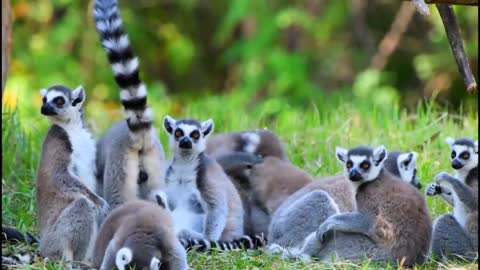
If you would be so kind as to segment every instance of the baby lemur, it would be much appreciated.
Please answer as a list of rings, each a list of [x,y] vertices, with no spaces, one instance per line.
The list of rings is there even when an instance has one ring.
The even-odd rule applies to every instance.
[[[64,86],[57,85],[46,89],[42,89],[43,102],[41,113],[46,116],[52,124],[43,142],[42,151],[37,173],[36,187],[39,223],[40,227],[40,256],[55,259],[63,258],[68,261],[89,261],[91,249],[99,226],[109,211],[109,206],[103,199],[95,194],[95,143],[90,133],[85,126],[83,120],[82,106],[85,100],[85,92],[81,86],[72,90]]]
[[[451,149],[451,165],[455,172],[455,177],[445,173],[440,173],[435,177],[436,182],[427,187],[426,194],[429,196],[439,195],[448,203],[453,207],[453,213],[448,213],[440,216],[434,221],[433,236],[431,246],[431,252],[436,255],[444,256],[457,255],[476,258],[478,257],[478,141],[464,138],[455,140],[449,137],[446,140]]]
[[[352,212],[335,214],[330,216],[319,226],[318,230],[307,237],[301,252],[308,255],[318,257],[324,260],[330,260],[332,255],[335,259],[347,259],[356,261],[365,257],[370,258],[374,261],[382,261],[389,260],[395,264],[402,261],[404,266],[410,266],[424,261],[427,254],[431,237],[431,220],[426,203],[421,193],[413,187],[386,171],[383,166],[388,152],[383,146],[373,149],[368,147],[360,146],[348,150],[341,148],[336,149],[336,157],[344,166],[344,173],[352,185],[358,209]],[[331,209],[336,210],[334,204]]]
[[[147,90],[139,75],[139,63],[132,50],[128,36],[123,27],[116,0],[96,0],[94,6],[95,25],[100,37],[102,45],[106,52],[114,73],[115,80],[120,89],[120,98],[126,114],[126,119],[115,124],[98,140],[96,161],[98,169],[97,178],[99,186],[98,191],[107,201],[113,209],[124,202],[138,198],[154,200],[157,191],[164,187],[163,181],[166,165],[163,148],[157,136],[152,123],[154,114],[147,104]]]
[[[164,127],[170,138],[170,144],[173,158],[166,174],[166,189],[169,206],[172,212],[175,228],[178,232],[178,236],[183,239],[231,240],[243,236],[243,209],[240,197],[231,181],[217,162],[205,153],[206,140],[213,130],[214,126],[212,119],[202,122],[192,119],[175,120],[167,115],[164,120]]]

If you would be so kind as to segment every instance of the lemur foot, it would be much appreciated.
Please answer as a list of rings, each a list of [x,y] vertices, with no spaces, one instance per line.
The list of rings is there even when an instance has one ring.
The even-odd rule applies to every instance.
[[[436,183],[432,183],[428,185],[426,189],[426,195],[429,196],[433,196],[438,195],[442,193],[442,188],[440,184]]]

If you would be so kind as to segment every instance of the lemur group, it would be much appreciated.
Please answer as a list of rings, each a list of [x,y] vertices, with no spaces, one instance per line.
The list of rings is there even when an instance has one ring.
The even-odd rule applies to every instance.
[[[188,269],[187,251],[259,249],[267,253],[279,253],[285,258],[315,259],[329,262],[344,260],[355,261],[368,260],[411,266],[424,263],[428,257],[448,258],[459,255],[476,261],[478,250],[478,140],[446,138],[451,154],[451,166],[455,174],[439,173],[423,193],[416,172],[417,153],[412,151],[389,151],[382,145],[377,147],[359,146],[348,149],[336,147],[335,157],[343,169],[341,174],[315,179],[290,161],[286,154],[285,145],[276,133],[263,129],[214,134],[214,120],[200,121],[190,118],[176,120],[169,116],[164,116],[163,127],[169,138],[172,157],[167,160],[153,123],[153,112],[147,103],[147,88],[140,79],[138,59],[134,55],[120,17],[116,0],[96,0],[93,11],[98,33],[111,65],[126,115],[125,119],[115,124],[96,142],[84,124],[82,109],[87,93],[81,86],[74,89],[59,85],[40,90],[44,100],[40,111],[52,124],[44,140],[36,180],[36,188],[40,237],[30,237],[39,242],[39,256],[54,260],[79,261],[97,269]],[[442,215],[432,222],[425,196],[439,196],[453,207],[453,212]],[[15,229],[2,226],[2,233],[14,235]]]

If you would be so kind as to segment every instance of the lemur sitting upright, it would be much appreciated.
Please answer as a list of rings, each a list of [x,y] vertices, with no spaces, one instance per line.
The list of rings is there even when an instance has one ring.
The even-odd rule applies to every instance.
[[[206,140],[213,130],[214,124],[212,119],[202,122],[192,119],[175,120],[167,115],[164,120],[164,127],[170,138],[170,144],[173,158],[166,174],[166,190],[169,207],[172,211],[174,223],[179,237],[183,239],[231,240],[243,236],[243,209],[240,197],[233,184],[218,163],[205,153]]]
[[[431,252],[436,255],[444,256],[457,255],[469,257],[478,258],[478,142],[471,139],[455,139],[448,137],[446,140],[450,146],[451,150],[452,167],[455,171],[455,177],[445,173],[440,173],[435,177],[436,182],[427,187],[426,194],[429,196],[439,195],[454,208],[453,215],[449,213],[440,216],[434,221],[433,236],[431,247]]]
[[[68,87],[56,85],[40,91],[43,97],[41,113],[49,118],[52,124],[42,145],[42,153],[38,169],[36,186],[39,224],[40,224],[40,253],[41,257],[89,262],[93,245],[98,228],[109,211],[108,203],[95,194],[95,143],[90,133],[85,126],[83,120],[82,106],[85,100],[85,93],[81,85],[72,91]]]

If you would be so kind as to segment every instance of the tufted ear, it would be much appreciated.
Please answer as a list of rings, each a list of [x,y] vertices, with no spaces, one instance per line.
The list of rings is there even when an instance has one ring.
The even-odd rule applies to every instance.
[[[377,166],[384,162],[386,158],[387,154],[387,151],[383,144],[382,145],[373,150],[373,159],[375,163],[376,167]]]
[[[72,106],[74,106],[74,107],[79,104],[82,105],[85,99],[85,92],[82,86],[80,84],[77,88],[72,91]]]
[[[44,89],[40,89],[40,93],[42,97],[45,97],[48,91],[49,90],[42,88]]]
[[[343,163],[345,163],[347,159],[347,156],[348,150],[345,149],[340,147],[336,147],[336,156],[337,160],[338,160]]]
[[[478,140],[475,140],[474,145],[474,150],[477,155],[478,153]]]
[[[455,139],[451,137],[448,137],[444,140],[450,145],[448,146],[453,147],[455,140]]]
[[[201,123],[201,129],[204,136],[205,137],[206,137],[212,132],[214,127],[214,123],[212,119],[209,119]]]
[[[127,248],[128,247],[124,247],[117,251],[115,262],[118,269],[125,269],[125,266],[129,264],[132,260],[133,256],[131,249]]]
[[[399,164],[401,164],[402,167],[407,168],[415,164],[418,154],[418,153],[413,151],[411,152],[405,153],[398,156],[398,160]]]
[[[150,263],[150,270],[159,270],[160,268],[161,263],[159,259],[157,257],[153,257]]]
[[[177,121],[168,115],[167,114],[164,118],[163,124],[164,128],[167,132],[167,133],[171,134],[173,133],[173,129],[175,125],[176,122]]]

